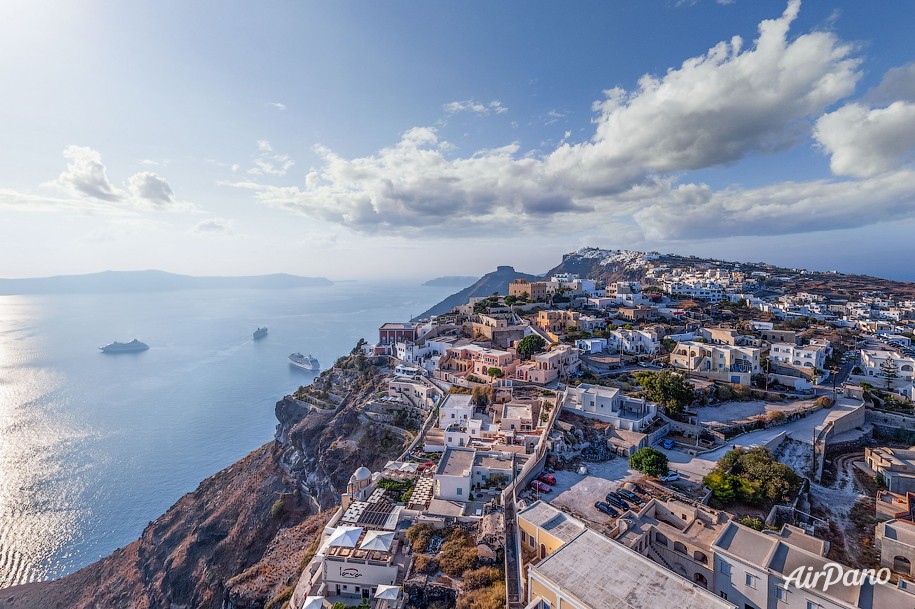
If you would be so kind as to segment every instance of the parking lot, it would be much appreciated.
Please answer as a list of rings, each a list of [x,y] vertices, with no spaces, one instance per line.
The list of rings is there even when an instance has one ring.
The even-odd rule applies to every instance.
[[[552,504],[587,521],[608,526],[612,525],[613,519],[594,508],[594,502],[603,501],[608,492],[615,490],[625,481],[638,479],[642,475],[628,467],[628,459],[617,458],[602,463],[587,463],[588,475],[583,476],[573,471],[557,471],[553,474],[557,481],[551,493],[542,497]]]

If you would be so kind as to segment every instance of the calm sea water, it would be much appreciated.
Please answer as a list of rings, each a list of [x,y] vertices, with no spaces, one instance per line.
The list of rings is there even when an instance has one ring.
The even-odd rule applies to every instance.
[[[455,290],[413,284],[349,282],[326,287],[285,290],[231,290],[99,295],[0,296],[0,587],[63,576],[131,542],[151,521],[202,480],[271,439],[275,427],[274,404],[282,396],[313,379],[314,374],[290,367],[286,358],[292,352],[313,353],[325,367],[351,349],[360,336],[373,340],[382,321],[409,319]],[[133,354],[103,355],[96,348],[113,340],[128,340],[136,337],[151,345],[148,351]],[[259,324],[269,326],[269,336],[255,343],[250,335]]]

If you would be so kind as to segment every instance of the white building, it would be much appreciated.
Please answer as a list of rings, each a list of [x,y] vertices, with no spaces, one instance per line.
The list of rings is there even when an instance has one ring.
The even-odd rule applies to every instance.
[[[650,426],[657,414],[657,405],[652,403],[623,396],[617,388],[586,384],[567,388],[562,399],[562,408],[579,415],[609,423],[618,430],[641,432]]]
[[[893,351],[861,350],[860,365],[864,375],[885,382],[889,370],[895,368],[896,377],[892,382],[893,386],[911,384],[915,378],[915,358],[902,356]]]
[[[800,346],[790,343],[781,342],[783,343],[773,343],[770,347],[769,359],[773,361],[797,367],[814,368],[821,370],[825,368],[828,351],[828,346],[824,344],[811,344]]]
[[[518,457],[512,452],[482,451],[466,448],[448,448],[443,455],[435,474],[434,496],[439,499],[464,502],[469,501],[474,487],[484,487],[490,484],[492,477],[498,475],[500,479],[500,486],[505,487],[513,478],[515,461]]]

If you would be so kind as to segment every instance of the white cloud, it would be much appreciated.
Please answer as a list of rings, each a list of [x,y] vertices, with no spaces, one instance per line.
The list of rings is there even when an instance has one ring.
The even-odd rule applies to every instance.
[[[281,154],[275,153],[271,144],[267,139],[257,140],[258,155],[254,160],[254,166],[247,171],[252,175],[267,175],[277,177],[281,177],[286,175],[291,167],[295,164],[294,160],[287,154]]]
[[[823,116],[817,122],[813,135],[826,152],[831,155],[830,166],[834,174],[857,177],[869,177],[895,168],[912,159],[915,152],[915,103],[897,101],[884,108],[871,108],[859,103],[849,104]]]
[[[56,184],[73,194],[113,202],[121,201],[125,194],[113,186],[107,176],[106,168],[101,161],[101,155],[96,150],[86,147],[71,145],[66,148],[63,154],[68,162],[67,169],[56,179]]]
[[[443,110],[449,115],[465,112],[481,115],[496,114],[502,114],[507,112],[508,108],[503,105],[501,101],[495,99],[487,104],[472,100],[454,101],[450,102],[443,105]]]
[[[915,170],[901,170],[863,180],[851,181],[820,180],[805,182],[787,182],[756,189],[731,188],[716,192],[703,184],[686,184],[659,191],[645,207],[632,215],[649,240],[688,239],[730,236],[792,234],[863,226],[915,216]]]
[[[886,72],[879,85],[868,92],[864,97],[864,101],[876,105],[885,105],[897,101],[904,101],[915,102],[915,61],[905,65],[893,68]]]
[[[144,172],[133,175],[128,179],[127,184],[129,192],[134,196],[135,200],[144,202],[149,204],[155,208],[166,208],[174,205],[175,201],[173,192],[167,181],[157,174],[150,172]]]
[[[190,230],[193,234],[205,236],[217,236],[221,237],[236,236],[235,229],[235,225],[234,220],[217,217],[212,217],[199,222]]]
[[[852,103],[820,119],[815,135],[840,175],[856,175],[867,179],[783,183],[756,189],[730,188],[717,192],[702,184],[676,184],[688,171],[734,163],[750,155],[776,153],[809,138],[812,123],[830,107],[853,93],[861,72],[852,47],[825,30],[788,36],[800,2],[791,0],[781,17],[761,22],[757,39],[747,47],[737,36],[659,76],[644,75],[634,90],[612,89],[595,105],[594,134],[586,142],[567,144],[568,132],[558,147],[544,155],[522,152],[518,143],[478,151],[469,157],[451,157],[448,145],[432,127],[410,128],[396,144],[360,158],[345,158],[324,147],[315,148],[322,162],[308,173],[302,186],[268,186],[242,182],[235,186],[250,189],[261,202],[368,233],[408,233],[435,230],[447,235],[562,231],[588,224],[627,231],[633,239],[686,239],[726,235],[790,234],[862,225],[914,215],[915,173],[897,168],[906,151],[901,143],[915,141],[908,131],[890,142],[885,133],[908,123],[908,107],[866,111],[871,122],[845,140],[835,138],[840,126],[852,122]],[[453,111],[485,113],[485,105],[471,101],[453,103]],[[863,170],[858,158],[877,151],[876,158]]]
[[[287,107],[286,105],[280,102],[270,102],[269,101],[268,106],[275,108],[275,109],[280,111],[284,111],[288,108]]]
[[[124,188],[116,187],[109,179],[100,153],[92,148],[72,145],[66,148],[63,154],[67,161],[67,168],[57,179],[41,185],[54,187],[70,195],[70,199],[51,198],[7,191],[4,197],[6,206],[15,205],[22,201],[31,201],[37,208],[58,207],[62,205],[72,209],[81,208],[91,213],[98,213],[106,207],[111,208],[124,208],[133,207],[146,209],[175,211],[194,209],[191,205],[177,202],[169,184],[162,176],[148,171],[135,174],[127,178]]]

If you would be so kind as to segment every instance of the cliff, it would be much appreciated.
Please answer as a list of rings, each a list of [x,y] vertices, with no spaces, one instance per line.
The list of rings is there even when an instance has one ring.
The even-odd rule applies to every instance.
[[[288,396],[277,403],[275,411],[278,422],[276,439],[208,479],[145,528],[140,538],[109,556],[59,580],[7,588],[0,593],[0,609],[93,609],[101,607],[140,609],[256,609],[288,593],[314,549],[313,545],[353,471],[361,465],[378,469],[403,449],[403,438],[395,429],[366,425],[358,409],[365,397],[378,391],[385,371],[360,356],[347,356],[317,381],[344,396],[333,410],[321,411]]]

